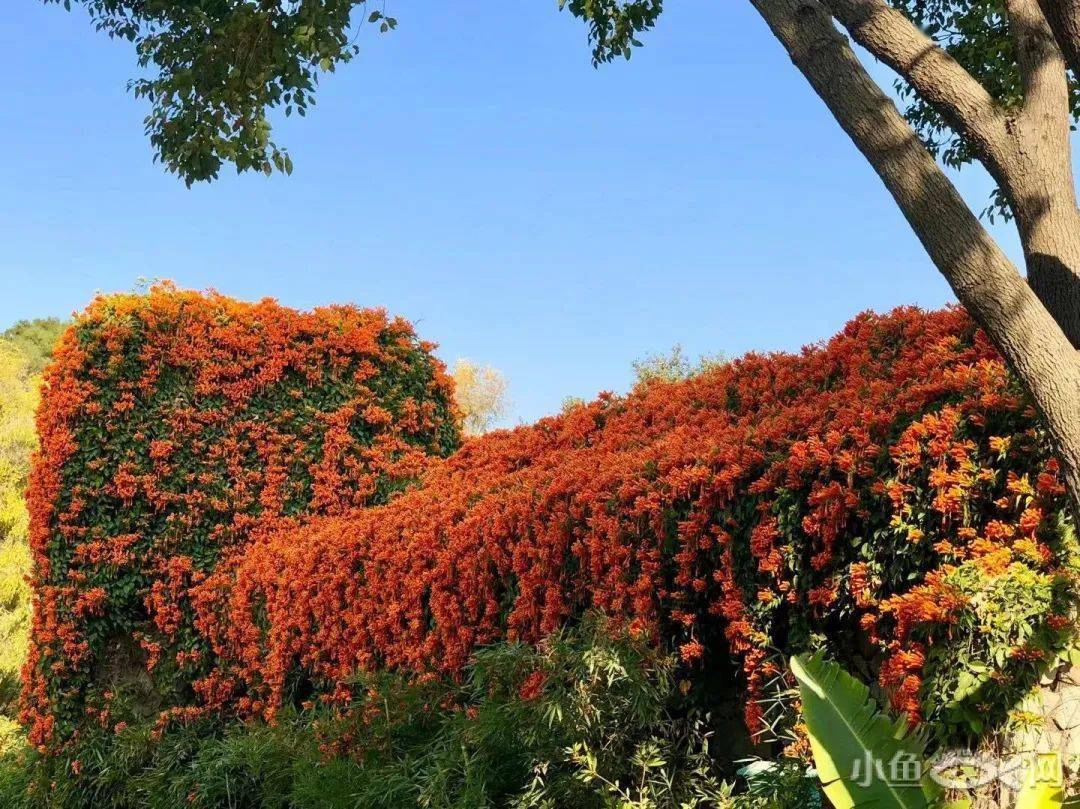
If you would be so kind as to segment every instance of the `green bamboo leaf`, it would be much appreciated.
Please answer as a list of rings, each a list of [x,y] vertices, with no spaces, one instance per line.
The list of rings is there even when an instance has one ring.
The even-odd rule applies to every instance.
[[[808,731],[816,768],[827,796],[836,809],[927,809],[927,800],[918,779],[896,779],[897,772],[915,763],[920,771],[923,765],[924,743],[916,736],[909,733],[905,722],[892,720],[878,709],[866,686],[845,672],[841,667],[819,655],[791,658],[791,669],[799,684],[804,718]]]

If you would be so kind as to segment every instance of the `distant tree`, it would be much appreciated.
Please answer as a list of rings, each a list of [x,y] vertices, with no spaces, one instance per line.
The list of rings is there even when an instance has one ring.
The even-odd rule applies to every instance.
[[[463,415],[463,428],[466,435],[474,436],[489,431],[506,412],[508,406],[507,397],[508,383],[502,373],[490,366],[481,366],[467,359],[458,359],[454,366],[452,373],[456,388],[456,398]]]
[[[681,344],[675,344],[669,352],[661,354],[652,354],[632,363],[637,386],[653,380],[673,382],[687,379],[724,364],[728,361],[723,353],[701,355],[697,360],[691,360],[685,353]]]
[[[5,331],[0,332],[0,339],[6,340],[25,356],[30,374],[39,373],[48,361],[55,343],[67,325],[67,322],[54,317],[19,321]]]
[[[561,411],[564,415],[577,408],[586,404],[586,400],[582,397],[570,395],[563,398],[561,405]]]
[[[30,362],[11,341],[0,340],[0,750],[14,729],[14,702],[17,695],[19,670],[25,654],[29,624],[29,592],[25,579],[31,564],[27,534],[28,519],[24,501],[30,455],[36,444],[34,413],[37,401],[37,378],[31,372]]]

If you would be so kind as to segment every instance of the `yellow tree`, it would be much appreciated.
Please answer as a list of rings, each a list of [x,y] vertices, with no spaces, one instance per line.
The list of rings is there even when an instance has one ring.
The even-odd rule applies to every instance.
[[[16,726],[11,716],[18,685],[18,675],[26,648],[29,619],[29,592],[25,579],[30,563],[27,535],[28,519],[24,502],[30,454],[36,443],[33,416],[37,400],[37,377],[31,374],[27,357],[7,340],[0,340],[0,750],[9,743]]]
[[[452,374],[455,384],[457,401],[463,416],[463,429],[466,435],[473,436],[487,432],[507,411],[507,395],[508,383],[502,373],[490,366],[481,366],[467,359],[458,359],[453,368]]]

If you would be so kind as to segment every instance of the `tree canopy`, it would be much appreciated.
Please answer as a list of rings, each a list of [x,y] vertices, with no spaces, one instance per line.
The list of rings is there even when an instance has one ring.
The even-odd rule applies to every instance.
[[[331,72],[359,54],[356,38],[360,25],[373,25],[385,33],[397,27],[397,20],[359,0],[286,0],[282,2],[229,0],[43,0],[47,3],[84,6],[98,30],[133,43],[144,75],[131,81],[132,92],[152,103],[144,124],[158,160],[189,184],[217,178],[224,164],[232,164],[238,171],[291,172],[294,164],[286,148],[271,139],[274,110],[303,116],[314,102],[320,74]],[[890,0],[1007,107],[1016,106],[1023,99],[1022,80],[1002,0]],[[586,22],[594,66],[626,57],[642,43],[641,36],[655,26],[663,10],[663,0],[559,0],[559,6]],[[898,78],[895,89],[906,104],[906,116],[929,149],[949,166],[959,167],[975,159],[970,146],[947,118],[905,81]],[[1007,200],[999,191],[989,211],[1011,216]],[[1074,91],[1070,102],[1074,119],[1080,114],[1080,95]]]
[[[455,387],[455,397],[462,416],[464,434],[470,436],[480,435],[492,429],[498,420],[506,414],[508,407],[507,392],[509,383],[501,372],[489,365],[482,366],[466,358],[459,358],[455,363],[452,370],[452,377]]]
[[[6,341],[22,355],[26,362],[28,374],[38,374],[49,360],[53,348],[60,335],[67,326],[66,322],[54,317],[18,321],[0,334],[0,340]]]
[[[385,33],[397,27],[396,19],[357,0],[63,0],[43,0],[47,3],[84,6],[97,30],[132,43],[143,75],[130,82],[135,96],[149,100],[152,108],[144,123],[157,159],[188,184],[217,178],[223,165],[231,162],[238,171],[292,172],[292,160],[286,149],[272,140],[271,112],[304,115],[313,103],[320,74],[331,72],[357,55],[356,35],[360,26],[371,25]],[[641,44],[636,36],[656,23],[663,0],[623,3],[616,0],[562,0],[560,4],[587,21],[597,63],[630,54],[632,47]]]
[[[0,337],[0,752],[6,747],[14,732],[19,671],[25,655],[30,615],[30,598],[26,577],[30,568],[30,554],[27,542],[28,517],[23,499],[28,480],[29,457],[37,442],[34,431],[34,411],[38,401],[37,382],[31,367],[37,360],[28,356],[12,341]]]

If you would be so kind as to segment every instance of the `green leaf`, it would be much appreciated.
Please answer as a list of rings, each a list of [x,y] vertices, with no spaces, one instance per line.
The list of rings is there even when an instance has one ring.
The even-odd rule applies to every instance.
[[[816,768],[825,793],[836,809],[861,809],[866,806],[881,809],[927,809],[927,799],[918,780],[894,778],[906,764],[916,763],[920,773],[923,766],[924,745],[917,737],[909,733],[905,722],[892,720],[878,709],[866,686],[847,674],[841,667],[818,654],[812,657],[800,656],[791,659],[791,669],[799,684],[805,722],[807,726]]]
[[[1063,779],[1060,756],[1055,754],[1039,754],[1036,761],[1029,767],[1023,784],[1017,795],[1015,809],[1058,809],[1063,806],[1064,796],[1062,787]]]

